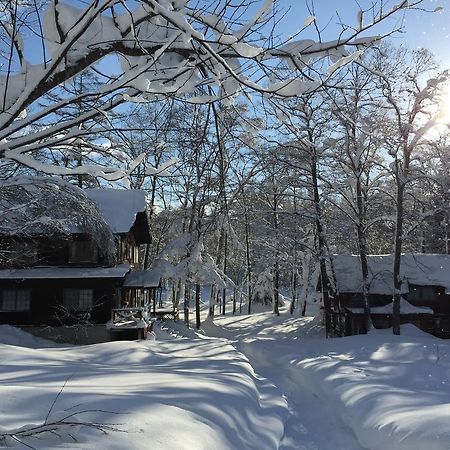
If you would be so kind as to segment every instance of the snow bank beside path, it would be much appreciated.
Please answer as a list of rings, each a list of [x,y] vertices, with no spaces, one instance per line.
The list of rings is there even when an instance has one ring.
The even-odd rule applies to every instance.
[[[283,433],[283,421],[288,412],[285,402],[273,385],[255,375],[247,359],[224,340],[216,339],[175,339],[163,341],[124,341],[86,346],[39,349],[0,344],[0,416],[1,432],[43,422],[48,413],[50,422],[73,413],[76,421],[91,423],[114,424],[115,431],[109,431],[106,435],[94,428],[82,425],[72,429],[59,429],[60,437],[46,433],[39,435],[39,439],[31,437],[25,439],[26,444],[43,449],[59,447],[91,449],[105,447],[109,449],[193,449],[197,450],[248,449],[277,449]],[[9,441],[10,446],[27,448],[17,442]]]
[[[372,450],[449,450],[450,443],[450,343],[425,334],[411,326],[402,326],[402,336],[393,336],[389,330],[382,332],[378,331],[366,336],[357,336],[323,341],[301,346],[303,356],[286,355],[285,362],[296,375],[302,378],[307,386],[333,408],[342,419],[354,432],[363,447]],[[303,359],[307,352],[316,356]]]

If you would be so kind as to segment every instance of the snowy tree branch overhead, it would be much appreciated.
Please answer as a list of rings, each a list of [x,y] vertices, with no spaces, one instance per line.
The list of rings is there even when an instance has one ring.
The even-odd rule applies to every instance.
[[[368,30],[397,11],[418,6],[423,1],[404,2],[389,8],[381,1],[378,14],[365,24],[361,17],[359,26],[341,33],[339,39],[328,42],[300,39],[268,46],[269,39],[260,36],[272,14],[272,1],[265,0],[251,19],[246,4],[237,7],[231,0],[194,3],[187,0],[100,0],[68,3],[60,0],[27,2],[16,1],[0,2],[0,57],[2,61],[0,79],[0,157],[32,166],[36,150],[48,148],[53,143],[62,144],[66,133],[68,140],[86,133],[79,125],[101,118],[125,101],[145,101],[156,94],[186,97],[202,103],[219,99],[228,103],[244,89],[285,97],[301,95],[320,86],[322,79],[360,55],[362,48],[380,37],[360,37]],[[92,67],[101,74],[101,83],[95,87],[89,86],[76,95],[68,95],[65,85]],[[328,62],[329,72],[317,69],[315,80],[303,72],[325,58]],[[60,116],[58,123],[54,122],[55,115],[71,105],[86,105],[77,115]],[[119,179],[124,172],[104,169],[110,179]],[[308,27],[315,19],[308,16],[303,26]]]

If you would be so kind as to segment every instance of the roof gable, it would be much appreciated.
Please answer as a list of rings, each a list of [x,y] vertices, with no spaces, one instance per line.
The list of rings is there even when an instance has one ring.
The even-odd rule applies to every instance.
[[[132,190],[105,188],[99,188],[97,189],[84,189],[85,195],[93,201],[99,208],[106,222],[113,233],[117,234],[129,232],[136,220],[138,213],[146,211],[146,195],[144,191],[140,190]]]

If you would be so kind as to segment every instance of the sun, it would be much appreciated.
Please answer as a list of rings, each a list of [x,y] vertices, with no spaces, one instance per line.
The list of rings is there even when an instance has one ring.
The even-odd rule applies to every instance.
[[[435,116],[436,120],[436,123],[440,124],[449,125],[450,123],[450,82],[446,82],[440,91],[437,97],[438,103],[438,108],[437,112]]]

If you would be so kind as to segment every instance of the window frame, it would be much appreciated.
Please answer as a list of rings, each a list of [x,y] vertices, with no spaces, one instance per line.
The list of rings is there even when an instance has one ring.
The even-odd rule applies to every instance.
[[[94,306],[94,288],[63,288],[63,296],[62,303],[65,308],[70,311],[78,311],[83,312],[92,310]],[[85,296],[88,292],[90,296]],[[71,298],[68,298],[73,295],[75,295]]]
[[[439,295],[434,286],[426,286],[410,284],[409,287],[409,291],[407,295],[407,300],[412,304],[418,306],[432,306],[437,304],[438,302]],[[432,290],[433,296],[429,295]],[[429,294],[426,293],[427,290]],[[432,298],[430,301],[430,296]]]
[[[92,240],[72,240],[69,244],[69,253],[68,257],[69,263],[73,264],[94,263],[98,263],[99,255],[98,248]],[[87,246],[82,251],[78,250],[77,252],[77,246],[79,248],[83,245]],[[81,257],[79,256],[81,252]]]
[[[31,311],[31,289],[20,289],[8,288],[0,290],[0,311],[10,313],[27,313]],[[13,294],[13,298],[5,299],[13,304],[13,308],[4,308],[5,298],[5,293]],[[25,304],[25,307],[18,308],[18,304]],[[18,298],[22,294],[26,294],[25,297],[27,298]]]

